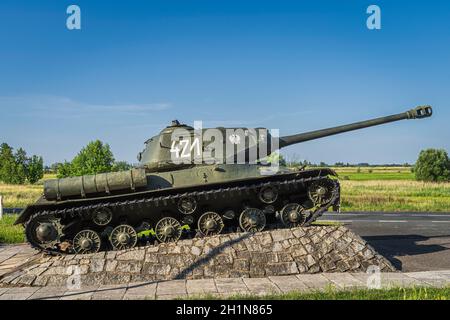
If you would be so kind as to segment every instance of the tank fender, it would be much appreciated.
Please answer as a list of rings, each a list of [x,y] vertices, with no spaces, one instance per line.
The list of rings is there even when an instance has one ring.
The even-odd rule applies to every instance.
[[[23,209],[14,223],[14,225],[22,224],[26,222],[33,213],[34,211],[32,206],[28,206],[24,209]]]
[[[336,171],[330,168],[320,168],[322,169],[318,169],[320,170],[320,174],[318,175],[323,176],[331,175],[337,177],[338,177],[338,174],[335,172]]]

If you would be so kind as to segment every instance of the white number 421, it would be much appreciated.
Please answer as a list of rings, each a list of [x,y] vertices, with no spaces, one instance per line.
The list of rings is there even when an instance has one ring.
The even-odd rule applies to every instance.
[[[190,157],[193,150],[195,150],[196,155],[199,156],[201,155],[200,147],[200,143],[198,138],[195,138],[191,145],[190,140],[180,140],[177,145],[177,141],[172,141],[170,152],[175,153],[176,158],[186,158]]]

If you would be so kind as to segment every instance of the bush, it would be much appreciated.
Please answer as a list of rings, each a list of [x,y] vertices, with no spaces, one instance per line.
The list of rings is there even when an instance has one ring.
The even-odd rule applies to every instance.
[[[116,172],[121,171],[126,171],[131,169],[132,167],[133,166],[125,161],[118,161],[113,164],[112,171]]]
[[[439,182],[446,181],[450,181],[450,160],[447,153],[444,149],[427,149],[421,151],[415,165],[414,171],[416,180],[425,181]]]
[[[59,178],[63,178],[71,176],[71,163],[66,161],[63,163],[59,163],[58,162],[56,171],[57,173],[57,177]]]
[[[58,178],[63,178],[71,176],[76,176],[89,175],[113,171],[113,166],[115,162],[114,157],[109,145],[97,140],[91,142],[79,152],[75,158],[70,162],[65,161],[64,163],[58,165]]]
[[[27,180],[32,184],[33,184],[37,182],[44,177],[43,159],[44,158],[33,155],[30,159],[28,165],[27,176]]]
[[[276,152],[274,152],[265,158],[265,159],[267,162],[268,163],[275,164],[273,163],[278,163],[279,166],[286,166],[286,161],[284,157],[280,153]]]

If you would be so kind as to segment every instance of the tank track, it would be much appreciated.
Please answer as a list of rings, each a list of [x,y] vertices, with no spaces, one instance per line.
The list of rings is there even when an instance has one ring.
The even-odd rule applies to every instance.
[[[32,248],[50,255],[57,255],[61,254],[74,253],[73,249],[65,250],[61,249],[61,244],[60,239],[65,237],[64,231],[70,223],[65,224],[61,222],[68,219],[72,221],[77,219],[84,220],[92,220],[92,214],[97,210],[106,208],[115,212],[132,212],[137,209],[165,207],[176,204],[182,198],[191,197],[206,201],[212,201],[229,197],[231,199],[237,195],[242,194],[249,196],[256,196],[259,189],[266,187],[274,187],[280,190],[291,190],[304,187],[312,183],[324,181],[332,185],[331,195],[327,201],[308,209],[308,215],[305,220],[301,225],[308,226],[315,221],[332,206],[338,206],[340,194],[340,188],[338,179],[332,179],[326,176],[317,176],[315,177],[288,179],[285,178],[279,181],[275,181],[256,183],[246,185],[229,187],[224,187],[200,191],[195,191],[179,193],[165,196],[151,197],[143,197],[138,199],[119,201],[110,201],[89,205],[82,205],[77,207],[51,210],[38,211],[32,214],[28,220],[24,225],[26,238]],[[45,246],[41,245],[33,234],[33,224],[37,221],[49,221],[59,227],[60,225],[58,236],[56,240]],[[239,231],[239,219],[234,218],[226,221],[232,221],[233,225],[226,230],[229,232]],[[283,224],[276,222],[274,223],[265,225],[264,229],[278,228]],[[277,211],[272,213],[276,221],[276,217]],[[200,234],[197,232],[196,237]]]

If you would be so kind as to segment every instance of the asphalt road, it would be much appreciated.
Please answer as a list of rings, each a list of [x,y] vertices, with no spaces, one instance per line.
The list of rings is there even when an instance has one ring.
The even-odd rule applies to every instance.
[[[390,260],[397,269],[406,272],[450,269],[450,213],[369,213],[361,212],[359,213],[327,213],[319,220],[328,220],[341,222],[347,227],[359,235],[377,250],[381,254]]]

